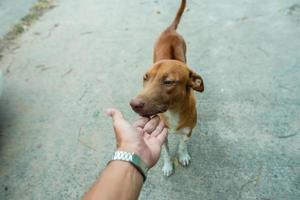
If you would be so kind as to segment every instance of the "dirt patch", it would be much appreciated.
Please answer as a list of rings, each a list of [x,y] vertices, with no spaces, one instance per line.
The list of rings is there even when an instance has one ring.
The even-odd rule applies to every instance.
[[[24,32],[36,21],[47,11],[55,7],[55,3],[54,5],[55,0],[38,0],[33,6],[30,10],[28,14],[21,19],[19,23],[15,24],[11,29],[11,30],[6,33],[0,40],[0,60],[1,60],[3,56],[2,54],[4,50],[10,49],[10,47],[14,44],[14,40],[16,39]]]

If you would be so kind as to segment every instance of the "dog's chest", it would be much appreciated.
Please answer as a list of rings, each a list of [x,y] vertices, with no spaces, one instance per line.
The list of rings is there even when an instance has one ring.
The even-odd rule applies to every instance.
[[[169,129],[171,132],[175,132],[177,127],[178,127],[179,119],[179,115],[176,113],[169,111],[168,111],[164,113],[167,119],[169,127]]]

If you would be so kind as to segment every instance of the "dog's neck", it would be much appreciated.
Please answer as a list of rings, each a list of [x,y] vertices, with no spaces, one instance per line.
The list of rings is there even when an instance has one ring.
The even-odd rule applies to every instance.
[[[180,113],[184,112],[188,112],[190,109],[194,109],[195,103],[194,93],[192,89],[188,89],[186,93],[181,99],[174,102],[169,108],[170,111],[176,113],[180,114]]]
[[[189,90],[186,95],[182,100],[175,103],[174,105],[170,106],[170,107],[165,115],[167,119],[167,125],[171,128],[178,130],[182,128],[188,127],[193,128],[196,122],[195,119],[196,112],[194,95],[192,90]]]

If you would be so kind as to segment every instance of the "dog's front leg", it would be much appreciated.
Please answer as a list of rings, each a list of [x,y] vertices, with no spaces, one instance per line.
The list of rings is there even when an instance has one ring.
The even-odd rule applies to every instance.
[[[178,158],[180,163],[184,166],[188,166],[190,162],[191,158],[188,152],[187,145],[189,138],[185,132],[183,132],[183,136],[182,134],[179,142],[178,151]]]
[[[173,172],[173,167],[170,154],[169,152],[168,141],[167,139],[166,142],[163,144],[162,149],[163,158],[164,162],[162,170],[163,171],[163,175],[166,176],[170,176]]]

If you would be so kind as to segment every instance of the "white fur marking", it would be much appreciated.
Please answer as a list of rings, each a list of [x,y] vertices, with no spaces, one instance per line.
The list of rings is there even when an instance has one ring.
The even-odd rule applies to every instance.
[[[164,162],[162,170],[163,171],[163,175],[166,176],[170,176],[173,172],[173,167],[170,155],[169,154],[168,146],[167,141],[162,147],[162,151]]]
[[[187,147],[187,143],[189,139],[188,135],[192,129],[188,128],[183,128],[179,130],[176,130],[177,127],[179,122],[179,115],[170,111],[168,111],[164,114],[167,118],[170,127],[169,128],[169,133],[176,133],[175,136],[178,142],[179,139],[179,144],[177,153],[179,162],[184,166],[185,166],[189,165],[191,158],[188,152]],[[164,176],[170,176],[173,172],[173,166],[167,143],[166,142],[163,146],[162,151],[164,162],[162,170]]]
[[[169,129],[171,132],[175,132],[178,125],[179,119],[179,115],[176,113],[169,111],[168,110],[165,114],[168,120],[169,125],[170,125]]]
[[[178,158],[180,163],[184,166],[185,166],[189,165],[191,158],[188,152],[187,147],[187,143],[189,139],[190,138],[186,135],[182,135],[180,140],[178,150]]]
[[[163,173],[163,175],[168,177],[169,176],[173,173],[173,167],[171,162],[165,162],[162,169]]]

